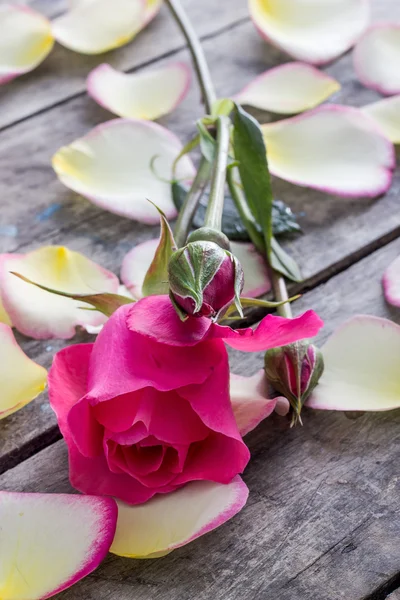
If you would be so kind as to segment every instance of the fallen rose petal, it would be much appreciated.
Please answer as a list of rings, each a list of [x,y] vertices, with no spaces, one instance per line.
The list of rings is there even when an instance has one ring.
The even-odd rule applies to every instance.
[[[85,2],[78,2],[65,14],[55,19],[52,23],[52,31],[55,38],[62,45],[72,50],[85,54],[99,54],[127,44],[147,23],[146,6],[145,0],[114,0],[111,4],[110,0],[92,0]]]
[[[277,407],[278,402],[279,404],[278,410],[281,415],[287,414],[289,408],[289,404],[285,398],[281,397],[272,399],[268,397],[268,384],[264,370],[260,370],[254,375],[250,377],[244,377],[231,373],[230,378],[230,395],[234,414],[238,428],[242,436],[244,436],[251,431],[263,420],[269,416]]]
[[[270,69],[257,77],[243,88],[234,98],[239,103],[279,114],[295,114],[314,108],[340,89],[340,85],[336,80],[315,68],[307,64],[299,62],[292,62]]]
[[[382,131],[391,142],[395,144],[400,144],[400,94],[392,97],[381,100],[363,107],[362,110],[365,113],[375,121]]]
[[[249,297],[257,297],[266,293],[271,289],[271,285],[265,263],[261,255],[257,252],[252,244],[248,243],[231,242],[231,251],[237,258],[241,264],[243,269],[245,281],[242,296]],[[143,297],[142,291],[142,287],[145,276],[154,256],[159,240],[153,239],[137,245],[124,257],[121,269],[121,279],[130,292],[135,298],[139,299]]]
[[[0,587],[2,600],[42,600],[52,597],[75,583],[93,571],[105,557],[111,545],[116,528],[117,516],[117,507],[114,500],[100,497],[57,494],[37,494],[0,491],[0,565]]]
[[[4,84],[15,78],[36,68],[46,57],[50,52],[54,43],[50,22],[41,14],[26,6],[14,6],[6,4],[0,7],[0,28],[1,32],[0,47],[0,84]]]
[[[309,408],[348,411],[384,411],[400,407],[400,327],[389,320],[372,316],[360,315],[349,320],[336,330],[322,349],[325,364],[325,368],[319,383],[306,404]]]
[[[33,281],[57,290],[74,293],[117,292],[119,284],[117,277],[82,255],[60,246],[47,246],[26,254],[10,254],[0,255],[0,285],[4,306],[15,327],[25,335],[38,339],[60,338],[65,340],[74,336],[76,326],[98,325],[104,322],[104,316],[96,311],[88,310],[85,304],[44,291],[16,277],[11,271],[22,274]]]
[[[17,343],[10,327],[1,323],[0,326],[0,383],[1,387],[0,404],[0,419],[1,419],[15,412],[27,404],[39,395],[46,388],[47,373],[45,369],[28,358]]]
[[[388,23],[386,24],[378,24],[369,28],[356,45],[354,52],[354,66],[358,77],[362,84],[385,95],[394,95],[400,93],[400,75],[398,67],[400,56],[400,23]]]
[[[248,489],[240,477],[236,476],[230,484],[220,484],[206,481],[192,482],[175,492],[154,498],[141,506],[130,506],[118,501],[118,521],[116,534],[110,550],[114,554],[131,558],[154,558],[162,556],[182,546],[215,529],[223,524],[238,513],[246,503],[248,495]]]
[[[333,60],[351,48],[368,25],[369,19],[369,0],[334,0],[318,2],[310,0],[249,0],[249,6],[252,19],[261,36],[271,43],[296,59],[315,64],[324,64]]]
[[[60,149],[53,158],[53,167],[62,183],[74,191],[84,196],[97,205],[111,212],[149,224],[159,223],[159,213],[148,199],[155,203],[169,219],[176,217],[176,210],[172,198],[169,180],[172,175],[172,163],[183,148],[176,136],[159,124],[138,120],[115,119],[96,127],[85,136]],[[190,159],[185,155],[179,162],[176,175],[178,179],[191,179],[196,171]],[[153,161],[155,172],[151,169]]]
[[[154,120],[173,111],[185,97],[189,89],[191,78],[191,71],[185,63],[177,62],[158,69],[130,74],[123,73],[106,64],[99,65],[89,75],[87,82],[88,94],[101,106],[121,117],[136,119]]]
[[[5,309],[1,298],[1,293],[0,296],[0,323],[3,323],[9,326],[12,326],[12,323],[10,317],[7,313]]]
[[[400,307],[400,256],[388,266],[384,273],[382,281],[384,292],[385,297],[388,303],[396,307]]]
[[[315,109],[302,115],[274,123],[261,125],[267,149],[270,170],[272,174],[298,185],[310,187],[332,194],[347,197],[375,197],[387,191],[391,185],[395,160],[394,147],[370,118],[357,108],[333,105],[327,105]]]

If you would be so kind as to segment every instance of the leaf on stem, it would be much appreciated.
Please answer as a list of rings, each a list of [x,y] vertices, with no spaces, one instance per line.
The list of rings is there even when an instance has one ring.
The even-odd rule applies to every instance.
[[[71,299],[77,301],[81,301],[90,305],[94,308],[85,310],[96,310],[109,317],[122,305],[133,303],[133,299],[121,295],[110,293],[86,294],[75,294],[53,289],[35,282],[19,273],[15,272],[10,272],[14,275],[24,281],[50,293]]]
[[[303,279],[299,267],[296,262],[280,245],[273,236],[271,239],[271,250],[270,263],[271,267],[292,281],[299,282]]]
[[[216,142],[204,123],[203,120],[198,120],[196,125],[199,132],[200,138],[200,146],[202,154],[209,163],[213,163],[215,158],[216,152]]]
[[[177,249],[173,234],[165,214],[155,205],[159,212],[161,225],[160,240],[153,259],[147,272],[144,280],[142,290],[143,296],[158,295],[169,294],[168,271],[168,265],[173,252]]]

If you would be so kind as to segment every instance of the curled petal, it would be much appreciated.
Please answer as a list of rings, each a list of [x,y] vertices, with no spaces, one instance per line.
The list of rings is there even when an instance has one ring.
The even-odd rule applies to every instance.
[[[230,395],[235,418],[240,434],[244,436],[251,431],[263,420],[269,416],[277,407],[279,402],[279,414],[287,414],[289,407],[287,400],[283,398],[268,398],[268,385],[264,370],[260,370],[254,375],[250,377],[244,377],[231,373],[230,378]]]
[[[254,23],[262,37],[296,59],[315,64],[324,64],[336,58],[351,48],[367,26],[369,21],[369,5],[368,0],[333,0],[317,2],[313,0],[249,0],[250,13]]]
[[[312,108],[320,104],[335,92],[339,90],[341,86],[336,80],[315,68],[307,64],[299,62],[295,62],[282,65],[269,70],[260,75],[242,89],[235,97],[239,103],[280,114],[290,114],[299,113]]]
[[[72,585],[93,571],[105,557],[112,542],[115,531],[117,518],[117,507],[114,500],[100,497],[54,494],[38,494],[7,492],[1,491],[0,496],[0,562],[1,566],[0,577],[1,596],[3,600],[42,600],[51,597]]]
[[[0,419],[1,419],[17,411],[39,395],[44,390],[46,385],[47,373],[45,369],[27,357],[17,343],[12,332],[11,328],[4,324],[0,324],[0,380],[1,384],[0,407]]]
[[[393,261],[386,270],[383,276],[383,280],[382,280],[384,292],[385,297],[388,303],[396,307],[400,307],[400,257],[399,257]]]
[[[182,149],[180,142],[170,131],[158,124],[139,120],[115,119],[94,128],[90,133],[58,151],[53,158],[53,167],[62,183],[74,191],[84,196],[97,205],[111,212],[149,224],[159,223],[159,214],[155,208],[147,199],[151,200],[170,218],[176,217],[176,210],[172,198],[170,180],[172,173],[172,163]],[[194,167],[190,159],[185,155],[179,162],[177,170],[177,178],[182,179],[194,177]]]
[[[400,23],[388,23],[373,26],[364,34],[357,44],[354,51],[354,64],[357,75],[360,81],[367,87],[376,90],[385,95],[394,95],[400,93],[400,75],[398,67],[400,56]]]
[[[397,95],[390,98],[386,98],[363,107],[362,111],[372,118],[391,142],[395,144],[400,144],[400,95]]]
[[[13,254],[0,256],[0,283],[4,305],[15,327],[25,335],[38,339],[60,338],[65,339],[73,337],[76,326],[98,325],[104,322],[103,315],[95,311],[88,310],[85,304],[44,291],[14,276],[11,272],[17,272],[36,282],[56,290],[74,293],[117,292],[119,283],[116,276],[80,254],[59,246],[46,246],[25,255]]]
[[[237,514],[245,505],[248,495],[248,489],[240,477],[236,476],[230,484],[223,484],[201,481],[192,482],[177,491],[151,499],[146,504],[139,506],[130,506],[118,501],[118,521],[116,534],[110,551],[115,554],[131,558],[154,558],[162,556],[176,549],[215,529]]]
[[[231,249],[233,254],[237,257],[243,268],[245,281],[244,288],[241,295],[248,297],[258,297],[268,292],[271,288],[271,286],[264,260],[256,251],[252,244],[231,242]],[[149,240],[134,247],[123,259],[121,271],[121,280],[135,298],[143,298],[142,287],[146,273],[153,259],[158,244],[158,240]]]
[[[7,313],[5,309],[0,294],[0,323],[3,323],[11,327],[12,325],[11,319],[9,315]]]
[[[191,71],[185,63],[172,63],[164,67],[154,70],[130,74],[126,74],[116,70],[107,64],[103,64],[94,69],[90,74],[87,81],[88,94],[99,104],[110,111],[121,117],[136,119],[154,120],[174,110],[186,96],[190,85],[191,77]]]
[[[344,323],[329,339],[322,349],[325,365],[325,369],[319,383],[306,404],[311,408],[331,410],[352,411],[384,411],[400,407],[400,327],[389,320],[371,316],[360,315]]]
[[[75,3],[68,12],[52,22],[52,31],[55,38],[62,45],[72,50],[85,54],[99,54],[124,45],[133,39],[146,23],[146,7],[145,0],[103,0],[90,0]]]
[[[388,190],[391,184],[395,162],[394,147],[370,118],[359,109],[334,105],[327,105],[293,118],[262,126],[265,142],[267,147],[270,170],[274,175],[298,185],[310,187],[333,194],[346,197],[374,197]]]
[[[36,68],[46,57],[52,49],[54,42],[49,21],[42,15],[26,6],[12,6],[6,4],[0,7],[0,29],[1,33],[0,46],[0,84],[4,84],[13,79]]]

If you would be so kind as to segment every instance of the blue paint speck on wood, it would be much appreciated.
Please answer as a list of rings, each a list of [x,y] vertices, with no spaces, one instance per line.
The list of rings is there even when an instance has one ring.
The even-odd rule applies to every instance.
[[[52,216],[54,214],[60,209],[62,205],[58,203],[53,203],[41,212],[36,215],[36,220],[41,222],[46,220]]]

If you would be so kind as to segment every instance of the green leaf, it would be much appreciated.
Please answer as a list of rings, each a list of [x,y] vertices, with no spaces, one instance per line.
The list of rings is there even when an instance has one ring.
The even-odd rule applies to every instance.
[[[270,257],[271,251],[272,225],[272,204],[273,200],[270,177],[268,166],[266,149],[261,129],[258,122],[239,105],[235,103],[233,142],[235,157],[239,162],[238,168],[249,208],[263,231],[268,257]]]
[[[228,116],[232,111],[234,107],[234,104],[232,100],[227,98],[222,98],[215,101],[212,108],[212,116]]]
[[[173,177],[175,178],[176,169],[179,162],[182,157],[189,153],[193,150],[199,145],[200,141],[200,136],[199,134],[187,142],[187,143],[182,149],[178,155],[175,159],[172,167]]]
[[[176,246],[173,234],[165,215],[156,205],[154,205],[157,209],[160,215],[161,229],[159,243],[152,262],[146,274],[142,289],[143,296],[160,295],[169,294],[168,271],[168,265],[171,257],[176,248]]]
[[[200,138],[200,146],[202,154],[209,163],[213,163],[215,158],[216,150],[216,141],[206,127],[202,120],[198,120],[196,124],[199,132]]]
[[[292,281],[299,282],[303,280],[301,272],[295,260],[286,253],[273,236],[271,239],[271,256],[270,261],[271,267]]]
[[[109,317],[121,306],[135,302],[134,298],[130,298],[116,294],[110,293],[88,294],[75,294],[53,289],[33,281],[19,273],[15,272],[10,272],[14,275],[24,281],[50,293],[86,303],[92,306],[96,310]]]

